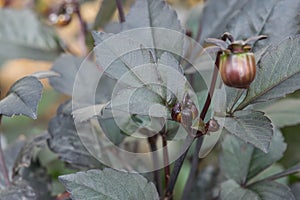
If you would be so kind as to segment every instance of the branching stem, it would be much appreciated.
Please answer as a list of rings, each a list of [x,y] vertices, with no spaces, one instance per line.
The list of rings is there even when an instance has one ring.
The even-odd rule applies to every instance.
[[[170,179],[165,195],[165,199],[171,199],[173,194],[173,190],[175,186],[176,181],[183,163],[190,147],[195,139],[195,138],[189,135],[187,136],[186,142],[188,146],[184,152],[180,157],[180,158],[175,161],[174,168],[171,175]],[[199,160],[198,155],[202,145],[204,133],[201,133],[199,130],[197,133],[197,144],[193,155],[193,159],[191,168],[187,183],[184,190],[183,197],[186,197],[189,193],[192,187],[191,187],[194,181],[194,177],[197,175],[198,169]],[[205,103],[200,115],[200,120],[204,121],[206,115],[210,106],[213,95],[215,88],[218,75],[218,65],[221,53],[222,52],[218,52],[216,60],[210,87]]]
[[[187,195],[191,192],[192,186],[194,183],[195,177],[197,176],[198,170],[199,160],[200,162],[199,156],[199,152],[202,146],[203,140],[203,133],[199,132],[198,135],[196,146],[193,155],[191,169],[184,190],[182,198],[183,199],[187,198]],[[221,53],[222,52],[218,52],[217,55],[215,63],[214,69],[210,86],[208,95],[207,96],[205,103],[200,115],[200,120],[204,121],[206,115],[211,104],[212,99],[215,89],[217,79],[218,75],[219,61]]]

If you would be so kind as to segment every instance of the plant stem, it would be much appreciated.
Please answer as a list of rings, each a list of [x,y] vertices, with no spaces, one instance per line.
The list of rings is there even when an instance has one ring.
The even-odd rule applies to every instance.
[[[165,199],[169,199],[172,198],[172,195],[175,184],[181,168],[189,149],[193,142],[195,138],[189,135],[186,139],[187,147],[185,151],[180,157],[180,158],[175,161],[174,168],[171,175],[169,184],[166,191],[165,195]],[[197,143],[193,156],[193,162],[192,164],[190,173],[184,191],[183,196],[187,196],[188,192],[189,193],[195,177],[198,171],[198,167],[199,161],[198,155],[202,145],[204,133],[202,133],[199,131],[197,132],[198,140],[197,138]],[[204,120],[210,106],[213,94],[215,90],[215,87],[218,75],[218,65],[221,52],[218,52],[216,60],[210,87],[205,103],[200,115],[200,120]]]
[[[87,27],[85,22],[82,18],[80,10],[80,7],[78,1],[75,1],[76,8],[75,11],[74,11],[78,18],[80,25],[80,29],[79,38],[80,46],[82,53],[84,56],[87,55],[87,50],[86,41]]]
[[[163,155],[164,165],[165,166],[164,169],[165,181],[165,185],[168,185],[170,176],[170,167],[168,151],[167,142],[166,134],[165,132],[161,134],[162,138]]]
[[[10,187],[11,185],[9,178],[9,175],[8,170],[6,164],[4,155],[1,142],[1,135],[0,137],[0,163],[2,171],[3,176],[7,187]],[[0,115],[0,124],[1,126],[2,115]]]
[[[190,193],[196,176],[197,176],[198,170],[198,166],[200,161],[199,156],[199,152],[201,148],[203,141],[203,133],[196,133],[200,136],[197,139],[197,141],[195,149],[193,155],[191,169],[183,192],[182,199],[186,199],[187,197]],[[215,63],[214,69],[210,86],[208,95],[207,96],[205,103],[200,115],[200,120],[204,121],[206,115],[211,104],[212,99],[215,89],[217,79],[218,75],[218,68],[221,52],[218,52],[217,55]]]
[[[121,23],[125,22],[125,18],[124,11],[123,7],[122,0],[116,0],[116,5],[118,10],[120,23]]]
[[[155,135],[153,136],[148,138],[148,143],[150,147],[152,153],[152,157],[153,163],[155,169],[158,169],[158,155],[156,151],[157,151],[157,135]],[[161,185],[160,176],[160,172],[159,170],[155,170],[154,172],[153,170],[153,175],[154,183],[156,187],[159,194],[161,194]]]
[[[192,144],[194,140],[194,137],[193,137],[189,134],[185,140],[185,144],[183,148],[184,152],[183,153],[175,162],[174,167],[171,174],[169,181],[169,183],[167,186],[167,188],[165,194],[165,200],[171,199],[172,197],[174,188],[178,177],[179,173],[189,149]]]
[[[186,183],[185,186],[182,196],[182,199],[188,199],[188,195],[189,195],[196,177],[192,175],[198,174],[197,173],[197,171],[199,164],[199,151],[194,151],[192,160],[191,169]],[[200,137],[196,140],[196,146],[195,148],[200,150],[201,147],[203,142],[203,137],[204,136]]]
[[[222,52],[218,52],[217,55],[216,59],[213,73],[210,87],[209,92],[206,99],[204,106],[200,115],[200,119],[203,120],[204,120],[210,106],[211,102],[215,89],[217,79],[218,75],[219,61],[221,53]]]

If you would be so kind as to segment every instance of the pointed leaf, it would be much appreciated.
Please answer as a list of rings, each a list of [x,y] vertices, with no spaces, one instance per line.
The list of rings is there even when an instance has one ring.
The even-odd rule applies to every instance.
[[[104,76],[99,80],[101,74],[99,68],[94,63],[90,61],[90,57],[85,59],[71,55],[63,54],[54,63],[51,70],[60,75],[58,76],[48,78],[52,87],[59,92],[71,96],[73,93],[73,97],[78,101],[85,106],[88,105],[92,105],[96,102],[97,103],[101,103],[106,102],[111,98],[109,98],[114,87],[115,82],[108,78]],[[83,107],[77,107],[77,105],[73,105],[75,109],[79,109]],[[90,87],[90,90],[85,89]]]
[[[279,0],[263,1],[258,0],[254,1],[250,1],[241,11],[240,14],[233,19],[231,27],[226,31],[230,31],[239,39],[244,39],[250,37],[250,36],[261,35],[263,34],[268,36],[268,40],[263,40],[255,44],[255,49],[259,49],[264,46],[268,44],[277,44],[284,39],[289,36],[295,35],[299,33],[299,16],[300,2],[297,0]],[[281,17],[282,13],[286,13],[285,17]],[[251,14],[255,12],[255,16]]]
[[[270,144],[269,152],[267,154],[262,151],[258,149],[254,149],[253,154],[252,152],[249,170],[247,178],[248,180],[252,178],[271,165],[282,158],[287,146],[282,135],[282,134],[279,129],[275,129],[274,135]]]
[[[137,28],[150,27],[157,27],[171,29],[176,31],[183,32],[180,22],[175,11],[170,8],[165,1],[159,0],[140,0],[135,2],[135,3],[130,10],[127,16],[126,15],[126,20],[123,24],[125,30]]]
[[[282,135],[280,131],[276,130],[271,142],[269,152],[267,154],[256,148],[231,135],[227,135],[225,139],[222,144],[223,151],[220,158],[220,164],[222,172],[230,179],[234,180],[240,184],[245,184],[258,175],[264,170],[271,166],[272,164],[281,159],[286,148],[286,144],[284,143]]]
[[[126,21],[122,23],[123,31],[128,30],[139,28],[146,28],[144,29],[137,30],[129,34],[131,38],[136,40],[143,44],[149,48],[159,49],[159,47],[164,47],[162,49],[171,49],[180,52],[177,54],[182,54],[183,43],[183,39],[182,34],[179,34],[184,32],[178,19],[176,12],[169,7],[165,1],[159,0],[140,0],[135,2],[126,17]],[[150,27],[161,28],[160,30],[156,29],[149,29]],[[177,35],[174,33],[177,32]],[[158,55],[155,56],[158,57]]]
[[[248,187],[242,187],[232,180],[229,180],[224,183],[222,183],[221,188],[221,192],[220,196],[222,200],[284,200],[295,200],[295,198],[292,193],[290,189],[286,186],[282,184],[275,182],[267,182],[267,181],[254,184]]]
[[[261,102],[280,97],[283,97],[287,94],[291,93],[300,88],[300,67],[300,60],[298,56],[300,52],[300,36],[294,36],[296,37],[291,37],[285,40],[277,46],[270,47],[262,58],[259,64],[257,71],[257,75],[254,81],[251,85],[245,98],[242,103],[238,106],[237,110],[243,109],[243,108],[252,103]]]
[[[219,37],[226,31],[231,32],[236,39],[245,39],[249,37],[263,34],[268,36],[268,40],[261,41],[254,46],[258,49],[264,46],[268,43],[276,44],[286,37],[299,33],[299,17],[298,13],[300,6],[299,0],[279,0],[262,1],[258,0],[228,1],[224,1],[220,2],[216,0],[211,0],[206,3],[204,10],[200,18],[202,29],[200,43],[202,44],[205,39],[209,37]],[[282,13],[287,13],[284,18],[281,17]],[[214,19],[212,24],[210,19]],[[254,16],[253,13],[257,13]]]
[[[157,59],[160,55],[159,49],[166,50],[171,50],[181,56],[183,52],[183,40],[184,42],[183,34],[184,32],[178,19],[176,12],[167,5],[166,1],[160,0],[140,0],[135,2],[131,9],[126,17],[126,21],[122,24],[123,26],[123,31],[135,29],[140,28],[145,28],[138,30],[134,31],[131,37],[138,40],[147,47],[154,49],[155,58]]]
[[[60,159],[71,164],[76,167],[98,167],[102,164],[97,160],[87,151],[85,147],[82,143],[77,133],[77,130],[75,126],[74,121],[71,114],[71,102],[67,102],[59,107],[57,112],[57,116],[52,119],[49,124],[48,129],[50,136],[48,140],[48,145],[51,150],[59,155]],[[92,127],[90,124],[83,124],[83,126],[86,126],[86,132],[91,131]],[[92,137],[90,133],[85,135]]]
[[[159,117],[165,117],[166,113],[166,109],[163,105],[163,102],[162,97],[145,87],[141,87],[143,88],[123,89],[117,92],[117,95],[113,96],[111,102],[106,108],[114,111],[115,115],[122,117],[125,113],[127,115],[128,113],[133,114],[148,116]]]
[[[73,87],[76,75],[78,71],[83,60],[82,58],[77,57],[70,55],[65,54],[61,56],[54,62],[51,70],[59,74],[59,76],[57,77],[50,77],[49,80],[51,86],[56,90],[61,93],[66,94],[71,96],[73,91]]]
[[[128,112],[132,114],[149,115],[149,108],[156,104],[161,104],[165,101],[170,99],[171,95],[166,88],[175,94],[179,99],[182,98],[185,91],[187,81],[183,75],[181,67],[175,58],[171,54],[163,53],[158,62],[158,64],[155,63],[152,52],[144,48],[135,40],[125,37],[111,36],[110,34],[100,33],[94,33],[95,41],[100,44],[95,47],[98,65],[102,67],[105,74],[113,79],[118,80],[118,83],[114,90],[114,94],[112,97],[111,105],[109,107],[116,110]],[[131,48],[136,49],[135,51],[130,51],[124,55],[122,55],[121,50],[125,47],[121,47],[118,45],[114,46],[111,43],[127,45]],[[155,116],[161,117],[161,114],[156,114]],[[128,105],[130,110],[126,110]],[[157,112],[151,112],[155,114]]]
[[[77,200],[104,199],[135,199],[158,200],[159,196],[153,183],[149,182],[142,176],[138,174],[131,174],[126,172],[122,172],[107,168],[102,171],[100,170],[90,170],[86,172],[79,172],[75,174],[60,176],[59,179],[66,187],[71,194],[72,199]]]
[[[300,117],[299,119],[300,113],[300,99],[294,99],[290,98],[292,99],[283,99],[262,108],[262,112],[263,110],[269,118],[270,117],[273,123],[278,127],[292,126],[300,123]]]
[[[1,20],[0,25],[0,58],[1,62],[7,59],[23,58],[27,58],[41,60],[52,60],[56,58],[59,54],[61,50],[60,50],[54,31],[47,27],[41,24],[41,23],[32,11],[27,10],[0,9],[0,18],[6,20]]]
[[[228,134],[222,144],[222,153],[220,157],[220,166],[222,171],[227,178],[235,180],[236,182],[240,184],[244,184],[246,181],[248,172],[250,167],[251,157],[253,154],[254,149],[252,145],[247,144],[242,141],[234,136]]]
[[[127,78],[126,82],[123,81],[125,85],[137,87],[139,83],[140,86],[146,84],[143,81],[144,76],[140,77],[134,70],[135,68],[153,63],[151,59],[151,55],[149,51],[142,48],[142,43],[139,42],[131,38],[126,35],[122,36],[115,35],[102,32],[93,32],[94,39],[97,46],[94,49],[96,57],[97,66],[101,66],[101,70],[107,75],[112,78],[118,80],[124,75],[126,74]],[[153,71],[153,66],[149,70]],[[152,71],[150,75],[155,75]],[[126,49],[126,52],[123,50]]]
[[[29,117],[33,119],[37,119],[37,109],[38,103],[40,100],[42,94],[43,86],[39,80],[35,77],[32,76],[28,76],[21,79],[14,83],[12,87],[10,89],[7,96],[3,99],[0,102],[0,114],[11,117],[15,115],[24,115]]]
[[[231,21],[227,26],[225,30],[231,33],[235,38],[236,39],[243,40],[250,37],[265,34],[264,32],[264,28],[268,25],[270,17],[273,13],[273,11],[279,0],[262,1],[260,0],[250,0],[252,1],[248,1],[246,5],[235,15],[231,18]],[[254,12],[257,14],[253,15],[253,13]],[[280,15],[276,15],[279,17],[280,19]]]
[[[271,120],[266,117],[263,112],[257,111],[236,111],[233,117],[226,118],[224,126],[229,132],[235,135],[244,141],[251,144],[260,149],[264,152],[268,152],[269,147],[273,134],[273,127],[271,123]]]
[[[185,91],[186,91],[186,87],[187,81],[183,75],[183,72],[181,67],[175,58],[171,54],[167,53],[163,53],[157,64],[149,64],[144,67],[139,67],[134,70],[135,73],[148,87],[142,85],[138,87],[139,83],[135,84],[138,86],[131,88],[123,88],[115,89],[114,93],[118,95],[113,95],[111,104],[110,108],[120,111],[129,112],[133,114],[143,115],[155,117],[165,117],[166,109],[163,102],[167,99],[170,100],[174,94],[178,99],[182,99]],[[118,81],[122,81],[126,83],[130,82],[131,77],[127,78],[126,74]],[[129,106],[129,111],[128,108],[128,104]],[[161,112],[165,110],[165,112]]]
[[[102,167],[102,163],[114,167],[121,169],[128,167],[128,163],[124,163],[122,152],[117,152],[114,150],[119,149],[114,145],[118,145],[124,140],[124,135],[114,121],[116,119],[102,119],[100,117],[98,122],[94,119],[82,123],[76,122],[76,127],[71,113],[72,111],[72,105],[70,101],[62,105],[58,108],[57,116],[51,120],[48,127],[48,131],[50,135],[50,139],[48,141],[48,145],[51,150],[59,155],[60,159],[68,163],[77,168],[97,168]],[[143,163],[140,159],[130,161],[133,166],[138,166],[142,169]]]
[[[225,28],[227,24],[231,23],[231,18],[236,14],[240,12],[241,8],[243,8],[249,0],[221,0],[223,1],[215,0],[209,0],[211,1],[207,1],[205,5],[204,10],[200,19],[201,21],[200,25],[202,26],[201,31],[200,44],[203,44],[205,39],[210,37],[214,38],[218,38],[225,32]]]
[[[223,200],[263,200],[258,196],[260,195],[254,194],[256,193],[252,191],[245,188],[240,187],[236,182],[232,180],[229,180],[225,182],[221,185],[220,199]]]
[[[249,190],[250,189],[260,196],[260,199],[265,200],[295,200],[295,198],[292,193],[290,188],[287,186],[276,182],[270,181],[263,181],[265,182],[260,182],[249,186]]]
[[[157,67],[161,82],[163,86],[167,88],[167,92],[166,96],[169,100],[174,94],[179,101],[183,97],[187,87],[188,83],[188,82],[184,74],[182,67],[172,54],[167,52],[164,52],[159,58]]]
[[[173,69],[181,74],[184,74],[183,69],[181,65],[179,63],[174,57],[171,53],[165,52],[164,52],[159,59],[158,64],[165,65]],[[162,75],[164,75],[163,73]]]

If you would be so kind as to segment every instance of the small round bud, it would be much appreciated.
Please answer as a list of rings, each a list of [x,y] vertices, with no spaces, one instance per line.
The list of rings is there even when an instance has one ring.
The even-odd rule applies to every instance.
[[[256,75],[256,64],[254,56],[254,54],[250,52],[245,52],[243,53],[223,53],[220,58],[219,67],[220,74],[224,83],[229,86],[231,87],[240,88],[248,88],[251,83],[254,79]]]
[[[230,33],[226,32],[222,35],[221,39],[211,38],[206,39],[206,42],[213,44],[219,47],[216,51],[219,52],[224,52],[220,55],[219,64],[218,62],[220,74],[224,83],[228,86],[238,88],[247,89],[254,79],[256,74],[256,64],[254,55],[251,51],[253,43],[259,40],[266,39],[267,37],[266,35],[262,35],[251,37],[246,40],[234,40],[234,37]],[[229,40],[229,44],[225,41]]]

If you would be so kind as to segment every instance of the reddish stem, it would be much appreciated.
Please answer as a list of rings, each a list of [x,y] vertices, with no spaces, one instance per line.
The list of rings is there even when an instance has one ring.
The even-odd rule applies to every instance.
[[[218,75],[218,69],[219,61],[221,53],[222,52],[218,52],[217,55],[215,63],[215,65],[212,78],[210,87],[209,92],[206,99],[204,106],[200,115],[200,120],[202,120],[203,121],[207,113],[210,106],[211,102],[215,89],[215,87]]]
[[[76,0],[75,2],[76,7],[75,11],[74,11],[78,18],[80,24],[80,28],[79,39],[81,50],[83,55],[87,55],[86,39],[87,29],[86,23],[82,18],[80,10],[79,4]]]
[[[125,22],[125,16],[123,7],[122,0],[116,0],[116,5],[118,10],[120,23],[121,23]]]
[[[198,172],[199,158],[199,152],[202,146],[204,133],[198,131],[197,134],[198,139],[197,137],[196,147],[193,154],[192,163],[191,169],[185,186],[182,198],[187,198],[187,197],[191,191],[195,178],[196,177]],[[213,73],[210,88],[203,108],[200,115],[200,121],[204,121],[206,115],[211,104],[211,102],[215,89],[217,79],[218,75],[219,61],[221,53],[222,52],[218,52],[217,55],[216,59]]]

